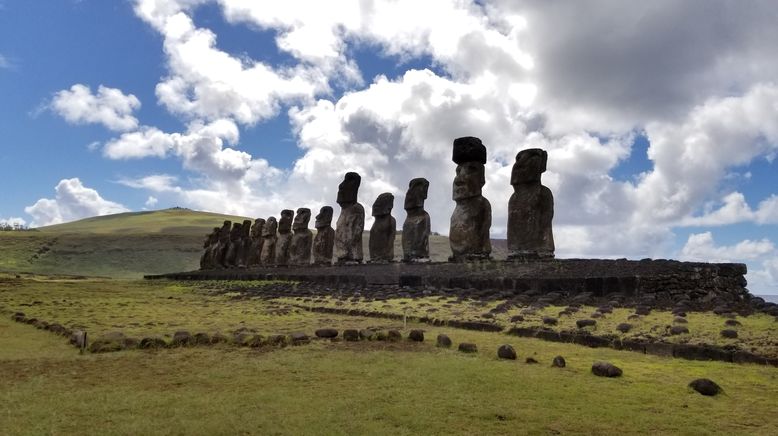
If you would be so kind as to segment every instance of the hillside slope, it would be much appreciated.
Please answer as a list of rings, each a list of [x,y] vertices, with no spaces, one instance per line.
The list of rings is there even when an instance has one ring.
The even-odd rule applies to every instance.
[[[111,277],[120,278],[137,278],[147,274],[158,274],[198,269],[204,236],[214,228],[220,226],[224,220],[241,221],[248,218],[177,208],[157,211],[124,213],[90,218],[68,223],[44,227],[28,232],[0,232],[0,271]],[[433,234],[430,239],[431,258],[435,261],[446,261],[450,254],[448,237]],[[493,256],[504,259],[506,251],[505,240],[493,240]],[[398,259],[402,256],[401,233],[397,233],[394,256]],[[368,231],[363,239],[365,259],[368,257]]]

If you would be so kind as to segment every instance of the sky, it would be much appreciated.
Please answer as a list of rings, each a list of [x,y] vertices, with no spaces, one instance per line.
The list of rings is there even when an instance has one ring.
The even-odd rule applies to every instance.
[[[430,179],[428,204],[433,230],[447,235],[455,164],[451,160],[452,140],[461,136],[478,136],[488,148],[484,194],[493,206],[492,237],[505,238],[511,167],[519,149],[538,147],[548,150],[548,170],[542,179],[555,196],[554,231],[558,257],[660,258],[748,263],[748,288],[755,294],[778,294],[778,20],[774,1],[660,0],[650,2],[509,0],[482,1],[432,0],[253,1],[249,0],[0,0],[0,176],[6,186],[0,204],[0,221],[40,226],[111,213],[179,207],[259,217],[278,216],[280,210],[335,205],[337,186],[346,170],[362,174],[359,201],[368,207],[382,191],[394,193],[397,222],[404,220],[403,200],[410,178]]]

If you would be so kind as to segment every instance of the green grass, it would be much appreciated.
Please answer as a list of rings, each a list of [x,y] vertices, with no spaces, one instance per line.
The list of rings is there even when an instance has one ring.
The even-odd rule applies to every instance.
[[[409,323],[289,310],[286,303],[259,299],[237,300],[230,294],[212,295],[187,283],[111,280],[34,280],[5,277],[0,283],[0,417],[4,434],[354,434],[647,434],[707,434],[775,434],[778,430],[778,415],[774,414],[778,395],[778,369],[764,366],[690,361],[514,337],[499,333],[476,332]],[[119,329],[133,335],[168,333],[177,330],[225,331],[243,325],[267,334],[301,330],[311,334],[316,328],[330,326],[340,329],[349,327],[418,328],[426,330],[426,343],[340,342],[316,341],[310,345],[272,350],[227,346],[81,355],[61,337],[9,320],[10,312],[20,310],[48,321],[85,324],[93,334]],[[475,342],[481,351],[473,356],[432,346],[438,333],[447,333],[455,342]],[[725,389],[725,394],[711,399],[692,392],[686,384],[698,377],[712,378]],[[604,379],[591,376],[590,365],[597,360],[608,360],[625,370],[622,379]],[[499,344],[512,343],[519,355],[519,361],[498,361],[495,353]],[[562,354],[568,362],[567,369],[550,368],[551,358]],[[523,363],[529,355],[541,362],[537,366]]]

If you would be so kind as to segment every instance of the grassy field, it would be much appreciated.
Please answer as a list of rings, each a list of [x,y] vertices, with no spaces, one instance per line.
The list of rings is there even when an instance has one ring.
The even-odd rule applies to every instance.
[[[183,283],[110,280],[17,279],[5,276],[0,284],[0,416],[4,434],[507,434],[701,434],[717,432],[728,434],[775,434],[778,430],[778,370],[772,367],[689,361],[513,337],[500,333],[477,332],[392,321],[297,311],[280,301],[234,299],[232,294],[211,295]],[[164,335],[177,330],[216,332],[245,327],[267,334],[301,331],[311,334],[318,327],[359,328],[371,327],[427,330],[425,343],[343,342],[315,341],[309,345],[276,349],[254,349],[223,345],[218,346],[79,355],[63,338],[8,319],[15,310],[68,325],[79,324],[94,334],[118,330],[134,335]],[[447,333],[455,342],[474,342],[480,347],[477,356],[433,347],[436,334]],[[723,387],[726,394],[711,398],[692,392],[686,384],[698,377],[710,377]],[[620,379],[595,378],[588,369],[597,360],[608,360],[625,370]],[[495,355],[498,345],[510,342],[520,355],[517,361],[499,361]],[[562,354],[569,365],[563,369],[549,367],[552,357]],[[541,363],[534,366],[523,362],[529,355]]]

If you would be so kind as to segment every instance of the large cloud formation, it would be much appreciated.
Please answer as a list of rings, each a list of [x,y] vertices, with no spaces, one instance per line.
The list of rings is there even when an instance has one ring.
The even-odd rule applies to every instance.
[[[140,103],[107,104],[107,115],[90,119],[78,113],[62,112],[72,122],[99,122],[124,133],[104,145],[103,152],[108,159],[177,158],[192,177],[185,187],[175,175],[149,174],[121,182],[195,208],[262,216],[277,214],[281,208],[332,204],[341,174],[351,169],[364,175],[360,200],[369,205],[380,192],[393,191],[400,206],[409,179],[423,175],[431,181],[428,209],[432,211],[433,229],[446,234],[451,210],[450,187],[454,167],[449,158],[452,138],[465,135],[480,136],[488,146],[486,197],[493,203],[493,236],[505,236],[510,167],[518,149],[541,146],[549,151],[549,170],[544,179],[556,197],[555,231],[560,256],[715,256],[729,249],[698,235],[674,254],[674,229],[686,226],[718,226],[746,222],[768,225],[778,223],[778,196],[749,199],[722,183],[730,173],[759,159],[773,160],[778,152],[778,67],[776,10],[769,0],[739,5],[724,1],[661,1],[628,4],[615,0],[560,4],[539,0],[478,2],[458,0],[341,1],[337,7],[316,0],[284,1],[214,0],[229,23],[275,32],[277,48],[294,61],[276,65],[221,51],[216,33],[195,23],[193,12],[207,0],[135,0],[135,13],[162,36],[168,74],[155,86],[158,102],[189,125],[185,132],[164,132],[153,126],[139,126],[131,114]],[[290,169],[273,168],[267,161],[240,149],[240,130],[278,115],[285,110],[302,155]],[[355,50],[363,48],[395,61],[427,60],[428,69],[408,69],[396,77],[363,77]],[[778,255],[771,241],[760,241],[760,250],[730,260],[747,260],[760,268],[754,275],[766,286],[776,286]],[[635,157],[648,163],[648,169],[627,180],[613,176],[622,164]],[[647,153],[633,146],[640,135],[649,141]],[[77,85],[59,95],[83,94]]]

